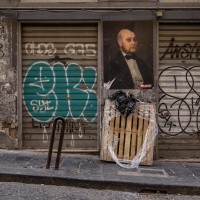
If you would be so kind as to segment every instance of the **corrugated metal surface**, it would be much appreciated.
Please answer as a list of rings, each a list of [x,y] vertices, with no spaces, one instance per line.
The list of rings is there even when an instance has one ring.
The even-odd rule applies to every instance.
[[[190,3],[188,2],[194,3],[195,2],[196,3],[200,1],[198,0],[159,0],[159,2],[170,3],[182,3],[187,2]]]
[[[61,3],[78,2],[80,3],[85,2],[96,2],[99,0],[20,0],[20,2],[25,3],[33,3],[31,2],[37,3],[35,2],[42,3],[57,3],[55,2]]]
[[[159,118],[159,128],[158,153],[159,157],[168,158],[189,158],[196,157],[200,158],[200,79],[200,23],[182,23],[160,23],[159,28],[159,106],[158,110]]]
[[[97,149],[97,52],[97,41],[98,29],[97,24],[65,24],[61,25],[45,24],[37,24],[33,25],[24,24],[22,27],[22,70],[23,92],[23,122],[23,146],[26,148],[48,148],[53,119],[57,116],[61,116],[66,118],[66,125],[63,149],[88,150],[93,150]]]

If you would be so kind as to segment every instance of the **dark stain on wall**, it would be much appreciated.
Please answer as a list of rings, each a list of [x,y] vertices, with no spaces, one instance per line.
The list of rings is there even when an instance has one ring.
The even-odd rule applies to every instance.
[[[17,99],[16,92],[16,67],[15,63],[13,66],[13,53],[15,49],[13,49],[13,19],[10,17],[0,16],[0,131],[3,131],[6,135],[14,137],[16,137],[16,129],[17,125],[16,123],[17,119],[16,104]],[[13,127],[15,130],[15,134],[13,134]],[[5,147],[7,146],[6,144]]]

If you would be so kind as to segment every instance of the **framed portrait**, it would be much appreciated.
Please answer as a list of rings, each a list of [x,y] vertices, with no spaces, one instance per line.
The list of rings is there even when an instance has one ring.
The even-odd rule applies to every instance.
[[[103,46],[104,68],[104,87],[108,89],[139,89],[143,85],[153,85],[153,21],[105,21],[103,24]]]

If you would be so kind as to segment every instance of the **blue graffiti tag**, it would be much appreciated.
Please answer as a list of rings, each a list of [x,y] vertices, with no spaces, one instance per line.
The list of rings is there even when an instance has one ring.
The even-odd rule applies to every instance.
[[[79,64],[73,63],[69,64],[66,68],[62,63],[56,63],[52,66],[46,62],[36,62],[29,68],[24,79],[24,102],[28,112],[36,121],[43,122],[47,122],[52,120],[54,116],[71,117],[76,120],[82,117],[86,121],[94,121],[97,116],[97,95],[93,88],[96,82],[96,69],[92,67],[86,67],[82,68]]]

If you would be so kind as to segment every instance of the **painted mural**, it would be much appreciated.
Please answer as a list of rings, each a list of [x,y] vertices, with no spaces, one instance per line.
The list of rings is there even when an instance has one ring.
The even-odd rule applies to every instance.
[[[104,27],[104,80],[105,88],[112,89],[141,89],[141,85],[153,85],[153,25],[151,21],[122,21],[118,22],[104,22],[103,29]],[[146,33],[148,29],[148,34]]]

